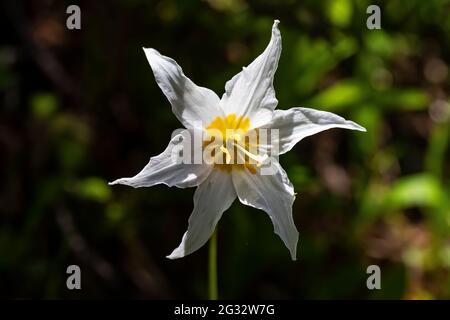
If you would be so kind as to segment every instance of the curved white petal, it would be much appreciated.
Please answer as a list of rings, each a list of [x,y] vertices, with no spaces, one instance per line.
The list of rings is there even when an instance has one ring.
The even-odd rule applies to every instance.
[[[278,162],[272,158],[272,163],[275,169],[274,175],[261,175],[260,171],[254,174],[247,170],[233,170],[232,176],[237,195],[243,204],[263,210],[267,212],[273,223],[275,233],[278,234],[290,252],[293,260],[296,260],[296,253],[298,238],[298,232],[294,223],[292,215],[292,207],[295,197],[294,189],[288,178],[286,173]]]
[[[272,122],[267,126],[273,129],[279,129],[279,154],[287,153],[295,144],[304,138],[332,128],[340,128],[363,131],[365,132],[366,129],[354,122],[343,118],[330,112],[321,111],[308,108],[295,107],[288,110],[275,110]]]
[[[164,184],[170,187],[175,186],[182,188],[197,186],[203,182],[208,176],[212,170],[212,166],[205,164],[193,164],[181,162],[179,155],[181,150],[184,149],[184,141],[192,136],[188,130],[183,130],[181,133],[173,137],[164,151],[159,155],[151,158],[149,162],[142,171],[133,177],[118,179],[110,183],[110,185],[121,184],[131,186],[135,188],[140,187],[148,187],[159,184]]]
[[[273,111],[277,105],[278,101],[275,96],[275,91],[273,87],[273,80],[278,64],[279,59],[281,52],[281,35],[278,26],[279,21],[275,19],[272,29],[272,34],[271,39],[265,51],[252,62],[248,67],[244,67],[243,70],[226,83],[225,92],[220,102],[220,105],[225,114],[235,114],[250,117],[252,121],[250,126],[257,127],[270,121]]]
[[[154,49],[150,48],[143,48],[154,74],[157,83],[171,104],[173,112],[182,124],[187,128],[203,128],[209,124],[215,117],[223,115],[219,105],[220,99],[212,90],[198,86],[185,76],[182,69],[175,60],[162,55]],[[203,124],[198,125],[201,121]]]
[[[214,230],[224,211],[230,207],[236,196],[230,173],[219,170],[213,170],[210,175],[197,189],[194,196],[194,209],[189,219],[189,224],[188,229],[183,236],[181,243],[167,258],[174,259],[183,257],[197,250],[207,242]]]

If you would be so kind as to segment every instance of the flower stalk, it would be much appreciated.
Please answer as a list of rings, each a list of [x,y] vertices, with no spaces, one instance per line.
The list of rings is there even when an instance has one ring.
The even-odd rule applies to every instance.
[[[208,269],[208,295],[210,300],[218,300],[218,292],[217,269],[217,227],[211,237],[209,242],[209,246]]]

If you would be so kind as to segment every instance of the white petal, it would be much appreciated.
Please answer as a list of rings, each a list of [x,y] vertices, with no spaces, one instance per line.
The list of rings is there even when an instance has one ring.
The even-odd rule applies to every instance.
[[[272,162],[277,171],[272,175],[262,175],[258,172],[254,174],[246,170],[233,170],[232,174],[233,180],[237,195],[242,203],[266,211],[273,222],[275,234],[278,234],[290,252],[293,260],[296,260],[296,253],[298,238],[298,232],[295,226],[292,215],[292,206],[295,198],[294,189],[281,165],[276,160],[272,158]]]
[[[198,86],[185,76],[180,66],[172,59],[162,55],[154,49],[150,48],[143,48],[154,74],[157,83],[171,104],[173,112],[182,124],[187,128],[202,128],[208,125],[215,117],[223,115],[219,105],[220,99],[212,90]],[[199,125],[200,121],[204,125]]]
[[[226,91],[222,97],[220,105],[225,114],[233,114],[251,117],[252,122],[251,127],[257,127],[270,120],[272,112],[275,108],[278,102],[275,96],[275,91],[273,87],[273,80],[278,64],[279,59],[281,52],[281,36],[278,27],[279,20],[275,20],[272,29],[272,37],[265,51],[252,62],[248,67],[244,67],[243,70],[226,83],[225,89]]]
[[[183,236],[181,244],[167,257],[171,259],[181,258],[197,250],[207,242],[214,230],[224,211],[230,207],[236,197],[236,195],[230,174],[224,171],[218,170],[213,170],[210,175],[197,189],[194,196],[194,209],[189,219],[189,224],[187,232]]]
[[[295,144],[304,138],[332,128],[340,128],[363,131],[365,132],[366,129],[352,121],[343,118],[333,113],[306,108],[292,108],[288,110],[275,110],[272,122],[268,126],[272,129],[279,129],[279,154],[287,153]]]
[[[109,183],[110,185],[121,184],[136,187],[149,187],[158,184],[164,184],[168,186],[176,186],[182,188],[196,186],[203,182],[208,177],[213,167],[205,164],[197,164],[179,163],[174,155],[179,153],[183,146],[183,141],[191,136],[188,130],[184,130],[179,134],[173,137],[164,151],[159,155],[151,158],[149,162],[142,171],[133,177],[127,178],[122,178]]]

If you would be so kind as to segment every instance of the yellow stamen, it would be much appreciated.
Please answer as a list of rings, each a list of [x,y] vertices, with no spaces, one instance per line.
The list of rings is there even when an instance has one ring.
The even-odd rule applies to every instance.
[[[218,169],[222,169],[228,171],[235,169],[239,170],[246,169],[253,174],[257,172],[256,168],[261,166],[268,157],[266,154],[262,155],[255,153],[258,149],[259,145],[258,130],[250,130],[250,121],[249,117],[239,116],[235,114],[230,114],[224,117],[216,117],[206,128],[206,137],[210,140],[205,140],[203,144],[204,148],[210,145],[215,148],[219,147],[221,154],[215,154],[215,165]],[[252,137],[256,137],[255,141],[251,142],[243,141]],[[254,162],[250,162],[250,159],[257,163],[255,168]],[[240,163],[234,163],[238,158]],[[225,164],[222,162],[225,157]],[[213,140],[211,137],[215,137]]]

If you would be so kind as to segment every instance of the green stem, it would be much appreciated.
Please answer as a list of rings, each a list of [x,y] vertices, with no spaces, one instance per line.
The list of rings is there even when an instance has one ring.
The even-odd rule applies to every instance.
[[[218,298],[217,272],[217,226],[216,229],[213,233],[209,242],[209,255],[208,268],[209,274],[208,272],[209,292],[209,300],[217,300]]]

